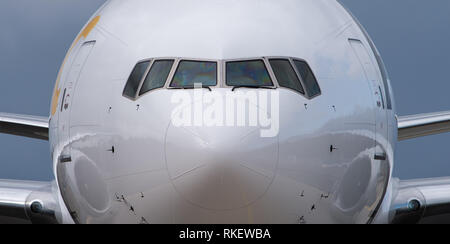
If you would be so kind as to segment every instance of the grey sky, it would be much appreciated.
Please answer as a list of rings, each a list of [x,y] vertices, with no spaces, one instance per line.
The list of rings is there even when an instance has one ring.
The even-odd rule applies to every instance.
[[[450,1],[436,0],[341,0],[352,11],[366,28],[374,40],[383,57],[389,71],[396,97],[398,113],[402,115],[446,110],[450,110],[450,81],[447,74],[450,64]],[[87,20],[105,0],[0,0],[0,112],[6,112],[48,116],[52,91],[57,73],[66,51],[75,37]],[[450,152],[447,148],[450,141],[450,133],[398,143],[395,171],[395,175],[404,179],[425,177],[450,176]],[[0,135],[0,178],[40,180],[52,180],[51,163],[48,143],[7,135]]]

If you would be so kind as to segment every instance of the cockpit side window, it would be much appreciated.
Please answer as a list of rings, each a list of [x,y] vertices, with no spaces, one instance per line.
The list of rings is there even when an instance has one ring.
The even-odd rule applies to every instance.
[[[278,82],[280,86],[294,90],[302,94],[306,94],[302,86],[301,82],[296,73],[289,60],[285,59],[270,59],[270,63],[273,71]]]
[[[393,108],[393,102],[391,96],[392,96],[390,87],[389,86],[389,79],[385,64],[384,63],[375,45],[367,32],[360,22],[351,12],[348,8],[341,4],[344,8],[357,24],[362,32],[366,38],[374,54],[379,67],[384,85],[385,94],[386,98],[386,105],[388,110],[392,110]]]
[[[129,98],[135,99],[136,95],[141,81],[150,63],[150,61],[144,61],[146,62],[141,62],[136,65],[131,74],[127,82],[123,92],[123,95]]]
[[[274,85],[267,69],[263,60],[252,60],[248,61],[234,61],[226,63],[226,86],[239,86],[256,87],[260,87],[264,86],[271,87]]]
[[[392,104],[391,93],[389,85],[389,80],[385,65],[380,55],[374,45],[372,41],[368,42],[370,43],[373,51],[374,51],[377,62],[380,69],[384,85],[385,92],[386,96],[387,109],[392,110]]]
[[[305,86],[306,91],[309,97],[311,98],[317,96],[321,94],[321,90],[317,81],[311,69],[308,64],[304,61],[296,60],[294,60],[294,63],[297,69],[297,70],[301,77]]]
[[[147,76],[143,84],[139,94],[140,96],[152,90],[164,87],[170,72],[174,63],[174,60],[158,60],[153,63]]]
[[[179,64],[174,76],[170,85],[171,88],[191,88],[200,83],[204,86],[217,86],[217,62],[199,61],[194,61],[182,60]]]

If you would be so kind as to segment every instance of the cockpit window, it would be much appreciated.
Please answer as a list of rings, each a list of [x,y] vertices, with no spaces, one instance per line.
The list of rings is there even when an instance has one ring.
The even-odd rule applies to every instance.
[[[131,74],[124,89],[123,94],[124,96],[135,99],[141,81],[150,63],[150,61],[146,61],[137,64]]]
[[[280,86],[283,87],[287,88],[292,89],[302,94],[305,94],[304,90],[298,77],[294,69],[291,65],[290,61],[286,59],[270,59],[270,63],[273,71]]]
[[[363,33],[367,40],[374,54],[380,70],[382,77],[384,85],[385,92],[386,98],[386,105],[388,110],[392,110],[393,104],[392,105],[391,91],[389,85],[389,79],[385,64],[384,63],[375,45],[367,32],[360,22],[348,9],[344,7],[344,8],[357,24]]]
[[[164,87],[174,62],[174,60],[158,60],[153,63],[147,76],[143,84],[139,95],[142,95],[152,90]]]
[[[194,87],[196,83],[200,83],[204,86],[217,86],[217,62],[195,61],[181,61],[178,66],[177,70],[171,83],[170,87],[175,88],[187,88]]]
[[[259,87],[264,86],[268,87],[272,87],[273,83],[267,70],[266,66],[262,60],[253,60],[249,61],[236,61],[226,63],[226,85],[231,86],[238,86]]]
[[[316,78],[307,62],[301,59],[295,58],[274,56],[270,57],[253,58],[230,60],[206,60],[182,58],[152,58],[145,61],[138,62],[131,73],[123,91],[123,96],[133,100],[153,90],[162,88],[187,89],[195,89],[197,84],[212,91],[213,87],[231,87],[233,91],[240,88],[275,89],[282,87],[294,90],[310,99],[311,99],[321,94],[321,90]],[[169,84],[167,88],[167,81]]]
[[[317,81],[311,69],[308,64],[304,61],[294,60],[294,63],[304,83],[305,87],[306,90],[309,96],[310,97],[314,97],[321,94],[321,90]]]

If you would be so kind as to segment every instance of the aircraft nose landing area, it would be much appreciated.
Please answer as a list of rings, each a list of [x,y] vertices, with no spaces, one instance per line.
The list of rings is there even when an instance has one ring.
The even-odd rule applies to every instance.
[[[246,207],[251,205],[264,196],[271,184],[275,176],[278,162],[278,137],[264,138],[260,137],[260,129],[256,127],[178,127],[170,125],[167,132],[166,143],[166,161],[171,180],[176,190],[185,200],[198,207],[210,210],[233,210]]]

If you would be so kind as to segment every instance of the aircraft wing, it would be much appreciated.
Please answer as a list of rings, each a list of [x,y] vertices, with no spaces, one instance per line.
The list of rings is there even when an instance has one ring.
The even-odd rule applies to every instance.
[[[434,178],[428,179],[408,180],[404,181],[397,179],[393,179],[393,185],[394,193],[390,216],[392,224],[412,224],[443,223],[450,224],[450,178]]]
[[[434,178],[428,179],[406,180],[393,179],[393,200],[390,215],[391,223],[397,224],[428,223],[450,223],[450,177],[448,178]],[[398,117],[398,140],[401,141],[431,135],[450,132],[450,111],[442,112]]]
[[[0,133],[2,133],[33,138],[35,139],[48,140],[49,136],[48,130],[49,130],[49,117],[42,117],[25,115],[21,115],[4,113],[0,113]]]
[[[450,132],[450,111],[445,111],[447,112],[443,112],[415,115],[398,117],[398,140],[400,141],[431,135],[443,133]]]
[[[5,180],[0,180],[0,223],[44,223],[46,224],[57,223],[57,215],[61,213],[58,201],[56,184],[53,182],[37,182],[27,181]],[[44,140],[49,140],[48,132],[49,122],[48,117],[43,117],[23,115],[0,113],[0,133],[8,134]]]
[[[52,182],[39,182],[27,181],[5,180],[0,180],[0,224],[24,224],[28,223],[39,224],[57,224],[57,217],[61,212],[58,202],[56,183]]]

